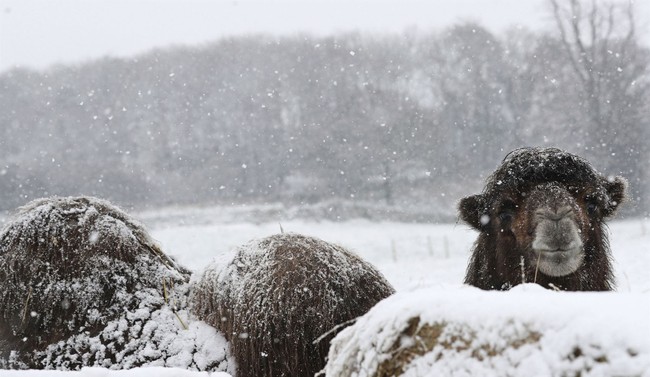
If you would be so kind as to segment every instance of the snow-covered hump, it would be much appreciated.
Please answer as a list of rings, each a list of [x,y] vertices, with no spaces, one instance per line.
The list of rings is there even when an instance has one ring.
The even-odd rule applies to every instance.
[[[180,268],[175,262],[161,252],[159,248],[142,225],[119,208],[104,200],[92,197],[54,197],[35,200],[20,208],[17,215],[7,224],[0,234],[2,242],[13,242],[25,246],[35,241],[35,247],[23,250],[28,254],[55,253],[65,247],[72,247],[71,252],[83,254],[97,251],[108,254],[109,249],[105,247],[107,243],[116,242],[111,249],[111,256],[124,261],[132,261],[138,246],[143,246],[148,252],[171,267]],[[75,254],[71,254],[60,257],[70,258]],[[8,252],[5,247],[0,252]]]
[[[252,241],[240,247],[227,259],[217,260],[208,267],[193,289],[192,308],[198,317],[221,330],[230,342],[232,352],[238,363],[237,377],[284,376],[312,376],[322,369],[329,347],[329,341],[338,327],[363,314],[378,302],[395,291],[374,267],[343,247],[312,237],[297,234],[287,233]]]
[[[225,340],[216,345],[204,339],[197,344],[199,326],[194,324],[186,311],[187,303],[189,272],[163,253],[141,224],[118,208],[103,200],[90,197],[54,198],[39,199],[21,208],[13,220],[8,223],[0,235],[0,275],[0,368],[77,369],[86,366],[100,366],[119,369],[143,365],[168,365],[207,370],[225,367],[226,351]],[[208,343],[217,353],[212,355],[203,347]],[[220,336],[212,331],[212,340]]]

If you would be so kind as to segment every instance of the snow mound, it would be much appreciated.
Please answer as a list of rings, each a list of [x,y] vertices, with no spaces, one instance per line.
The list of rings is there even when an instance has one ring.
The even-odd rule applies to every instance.
[[[237,377],[288,376],[312,376],[324,366],[330,340],[334,334],[328,331],[363,314],[382,299],[393,293],[393,288],[375,268],[344,248],[315,238],[288,233],[252,241],[236,249],[230,258],[221,258],[211,264],[196,283],[192,299],[193,309],[197,316],[221,330],[231,343],[232,352],[238,364]]]
[[[0,297],[0,368],[21,369],[52,369],[77,370],[86,366],[99,366],[114,369],[124,369],[147,365],[179,367],[197,370],[227,370],[227,342],[215,330],[191,317],[186,309],[189,290],[189,272],[163,253],[141,225],[118,208],[105,201],[90,197],[40,199],[28,204],[8,223],[0,234]]]
[[[325,371],[327,376],[408,376],[413,377],[436,376],[477,376],[482,375],[519,376],[607,376],[614,375],[637,376],[650,376],[650,294],[559,292],[541,290],[536,285],[521,285],[507,292],[483,291],[469,287],[440,290],[423,290],[397,294],[381,302],[353,325],[339,333],[333,341]]]

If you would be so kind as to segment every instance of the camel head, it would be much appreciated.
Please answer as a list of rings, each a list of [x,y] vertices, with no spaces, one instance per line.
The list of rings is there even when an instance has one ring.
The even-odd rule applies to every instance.
[[[526,148],[512,151],[489,178],[482,193],[464,198],[459,203],[460,218],[480,232],[468,270],[466,282],[487,289],[502,289],[526,281],[535,281],[547,285],[551,283],[565,289],[580,290],[592,288],[605,290],[611,289],[612,283],[609,249],[606,232],[603,226],[606,218],[611,217],[625,197],[626,181],[620,177],[606,177],[596,172],[587,161],[580,157],[554,148]],[[595,279],[599,269],[602,273],[598,281],[580,282],[584,278]]]

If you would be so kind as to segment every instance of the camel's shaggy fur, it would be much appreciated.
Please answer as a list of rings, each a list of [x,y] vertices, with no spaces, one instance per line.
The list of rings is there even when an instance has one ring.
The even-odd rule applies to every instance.
[[[233,259],[208,267],[193,289],[192,300],[196,315],[221,330],[231,342],[231,348],[238,365],[237,377],[290,376],[312,376],[324,367],[330,340],[340,328],[367,311],[379,301],[392,294],[394,290],[378,271],[355,255],[341,247],[317,239],[296,234],[281,234],[251,242],[237,249]]]
[[[158,332],[163,316],[174,328],[176,319],[171,313],[185,306],[189,272],[163,253],[139,223],[108,202],[90,197],[40,199],[28,204],[7,224],[0,234],[0,340],[0,368],[42,368],[75,369],[85,366],[132,367],[157,361],[164,362],[165,357],[157,348],[164,334]],[[145,326],[156,315],[156,326]],[[144,342],[149,339],[149,353],[144,352]],[[128,357],[141,351],[140,356]]]
[[[625,197],[626,181],[620,177],[606,177],[596,172],[588,162],[580,157],[554,148],[526,148],[512,151],[489,178],[482,193],[462,199],[459,205],[460,217],[480,232],[474,247],[464,282],[484,289],[506,289],[523,282],[535,282],[547,287],[565,290],[612,290],[614,285],[609,247],[604,220],[612,215]]]

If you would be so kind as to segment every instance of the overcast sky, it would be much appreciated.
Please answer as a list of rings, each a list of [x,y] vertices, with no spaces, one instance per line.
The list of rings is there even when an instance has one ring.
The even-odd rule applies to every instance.
[[[517,23],[535,29],[551,27],[545,0],[284,0],[35,0],[0,0],[0,72],[15,66],[44,68],[57,63],[76,63],[105,56],[129,56],[145,52],[155,47],[163,47],[173,44],[201,44],[229,35],[262,32],[285,34],[300,31],[322,35],[340,31],[359,30],[385,32],[397,32],[413,27],[423,30],[438,29],[460,21],[476,21],[497,32]]]

